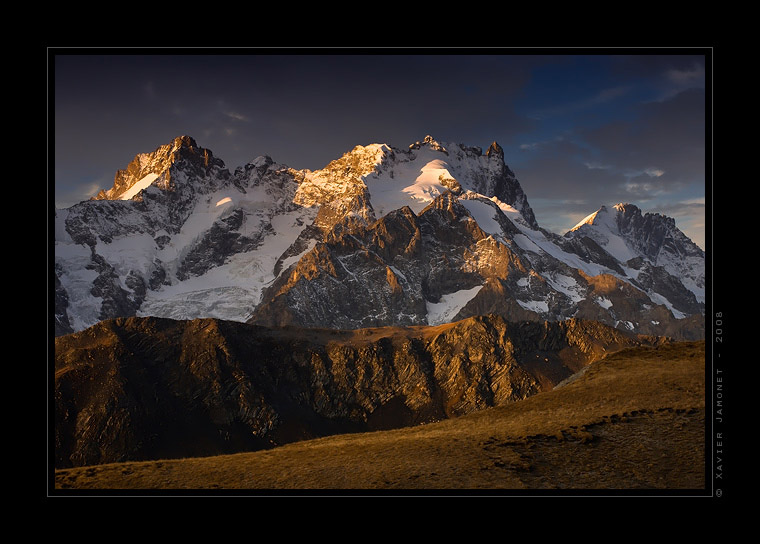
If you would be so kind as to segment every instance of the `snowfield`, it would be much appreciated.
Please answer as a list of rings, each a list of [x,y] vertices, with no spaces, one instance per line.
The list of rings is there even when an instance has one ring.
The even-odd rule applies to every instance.
[[[490,205],[480,200],[468,199],[462,199],[461,202],[481,228],[486,233],[499,236],[504,235],[500,225],[496,220],[496,210]]]
[[[364,177],[364,181],[369,191],[372,205],[378,218],[405,206],[409,206],[417,215],[438,196],[449,190],[441,181],[445,179],[453,179],[447,163],[439,158],[440,153],[428,150],[417,155],[415,160],[394,164],[393,169],[385,172],[374,172]]]

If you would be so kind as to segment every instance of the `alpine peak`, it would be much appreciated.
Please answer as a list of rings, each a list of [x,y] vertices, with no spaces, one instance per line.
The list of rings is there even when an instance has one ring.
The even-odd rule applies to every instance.
[[[620,203],[614,206],[621,216],[620,223],[630,223],[632,222],[639,223],[643,221],[647,221],[661,225],[661,228],[668,230],[673,230],[677,229],[674,218],[658,213],[652,212],[642,213],[642,210],[635,205],[627,203]]]
[[[200,147],[192,137],[187,135],[183,135],[173,139],[171,143],[162,145],[153,151],[136,155],[125,170],[117,170],[112,188],[100,191],[92,200],[129,200],[133,198],[145,188],[157,183],[168,188],[171,175],[167,175],[170,169],[179,162],[184,161],[192,168],[199,171],[206,171],[210,168],[215,167],[221,170],[225,169],[224,162],[213,156],[211,150]]]
[[[422,141],[418,141],[410,145],[408,149],[420,149],[424,145],[428,146],[432,149],[448,154],[448,152],[444,146],[433,138],[431,135],[426,135]]]
[[[172,142],[173,151],[182,147],[197,148],[198,146],[195,140],[191,136],[187,135],[183,135],[175,138]]]
[[[503,162],[504,160],[504,152],[502,147],[495,141],[490,144],[486,154],[489,158],[493,156]]]

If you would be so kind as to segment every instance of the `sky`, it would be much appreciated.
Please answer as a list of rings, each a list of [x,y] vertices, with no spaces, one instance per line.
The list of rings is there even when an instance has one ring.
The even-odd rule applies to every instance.
[[[540,226],[562,234],[603,205],[627,202],[645,211],[673,216],[678,227],[704,250],[709,143],[706,123],[710,120],[711,58],[709,49],[582,50],[462,49],[449,50],[259,49],[49,49],[49,129],[53,150],[49,196],[58,208],[70,206],[112,186],[115,172],[126,167],[136,154],[151,151],[181,135],[191,135],[201,147],[209,148],[231,171],[263,155],[294,168],[317,170],[356,146],[380,143],[403,149],[431,134],[438,142],[454,142],[485,149],[495,140],[504,148],[506,162],[520,182]]]

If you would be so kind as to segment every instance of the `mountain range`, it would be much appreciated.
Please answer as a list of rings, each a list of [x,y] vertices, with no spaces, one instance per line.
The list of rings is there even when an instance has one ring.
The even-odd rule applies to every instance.
[[[231,172],[211,150],[200,147],[192,137],[182,136],[150,153],[141,153],[114,177],[114,185],[92,199],[55,212],[54,327],[56,336],[78,332],[110,318],[137,316],[187,320],[205,318],[242,322],[260,326],[345,329],[439,325],[485,314],[498,315],[509,321],[558,322],[569,319],[594,320],[627,332],[691,340],[704,338],[705,286],[705,254],[667,216],[643,212],[632,203],[605,204],[562,236],[540,227],[518,179],[505,162],[503,149],[495,142],[486,150],[455,143],[441,143],[429,136],[403,150],[384,144],[359,145],[319,170],[296,170],[263,155]]]

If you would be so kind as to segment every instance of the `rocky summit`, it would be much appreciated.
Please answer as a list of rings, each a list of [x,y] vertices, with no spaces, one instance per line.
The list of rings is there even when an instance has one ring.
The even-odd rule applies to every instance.
[[[54,393],[55,464],[57,468],[136,460],[202,456],[263,449],[295,441],[332,434],[385,429],[425,423],[474,412],[487,407],[510,404],[549,389],[614,350],[659,341],[636,336],[596,322],[573,319],[557,322],[508,322],[499,316],[480,316],[442,325],[421,327],[390,327],[347,331],[285,327],[272,328],[214,319],[184,321],[137,317],[106,320],[83,331],[56,338]]]
[[[113,187],[98,194],[95,198],[55,212],[54,289],[56,335],[70,334],[115,317],[151,316],[185,320],[211,318],[263,325],[357,329],[366,327],[439,325],[477,315],[497,313],[509,321],[559,322],[572,318],[598,321],[623,331],[685,339],[704,338],[705,254],[665,216],[643,213],[633,204],[604,205],[563,236],[544,230],[537,222],[522,186],[506,163],[503,150],[495,141],[487,150],[456,143],[442,143],[429,136],[402,149],[383,144],[358,145],[320,170],[295,170],[263,155],[231,173],[222,160],[184,135],[152,152],[140,154],[115,176]]]

